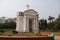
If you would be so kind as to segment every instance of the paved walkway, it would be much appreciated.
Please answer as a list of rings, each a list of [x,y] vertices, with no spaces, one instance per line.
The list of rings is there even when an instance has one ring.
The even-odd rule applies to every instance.
[[[55,36],[55,40],[60,40],[60,36]]]

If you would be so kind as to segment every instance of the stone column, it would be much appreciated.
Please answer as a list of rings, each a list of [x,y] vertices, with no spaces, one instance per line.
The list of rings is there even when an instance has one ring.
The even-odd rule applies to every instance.
[[[20,28],[19,23],[20,25],[19,20],[19,16],[17,16],[16,25],[16,31],[19,31],[19,26]]]
[[[38,23],[38,19],[36,18],[34,18],[34,23],[33,30],[34,28],[34,33],[37,33],[39,30]]]
[[[39,30],[38,23],[38,18],[36,18],[36,32],[40,31]]]
[[[26,32],[29,32],[29,18],[25,19],[27,20],[26,23],[27,23],[26,28]]]
[[[35,19],[34,17],[33,26],[33,32],[35,32],[35,25],[36,27],[35,23]]]
[[[25,33],[26,30],[26,15],[24,15],[24,26],[23,29]]]

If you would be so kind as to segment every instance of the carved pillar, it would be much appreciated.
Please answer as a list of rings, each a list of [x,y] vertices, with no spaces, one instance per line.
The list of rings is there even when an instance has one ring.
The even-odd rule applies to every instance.
[[[36,18],[34,18],[34,25],[33,30],[34,28],[34,33],[37,33],[39,29],[38,24],[38,19]]]
[[[36,27],[35,22],[35,18],[32,20],[34,20],[33,23],[33,32],[35,32],[35,25]]]
[[[39,29],[38,26],[38,19],[36,17],[36,31],[37,33]]]
[[[26,14],[24,17],[24,26],[23,29],[25,33],[26,30]]]
[[[19,20],[19,16],[17,16],[16,25],[16,31],[19,31],[19,23],[20,25]]]
[[[29,18],[27,18],[26,21],[27,25],[26,23],[26,32],[29,32]]]

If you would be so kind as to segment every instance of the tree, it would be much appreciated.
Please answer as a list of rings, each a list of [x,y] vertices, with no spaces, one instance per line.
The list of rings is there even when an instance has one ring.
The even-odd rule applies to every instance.
[[[56,20],[55,19],[55,24],[58,24],[57,28],[59,29],[56,30],[60,30],[60,14]]]
[[[53,30],[54,26],[54,22],[53,21],[54,17],[53,16],[49,16],[48,20],[50,21],[48,24],[49,29]]]
[[[49,23],[53,22],[54,17],[50,16],[49,16],[48,20],[51,22]]]
[[[43,19],[42,19],[40,20],[39,21],[39,27],[40,31],[41,29],[45,30],[47,26],[47,20]]]
[[[60,14],[56,20],[57,23],[60,24]]]
[[[16,23],[15,22],[11,20],[12,21],[8,22],[6,20],[5,24],[8,29],[15,29],[16,27]]]
[[[6,21],[4,23],[0,23],[0,29],[15,29],[16,28],[16,24],[15,20],[10,19],[12,20],[9,19],[9,22],[7,19],[3,21]],[[3,16],[3,18],[4,18],[4,17]]]
[[[55,30],[58,29],[58,24],[55,24],[54,27]]]
[[[47,26],[47,20],[45,18],[45,22],[44,23],[46,28]]]

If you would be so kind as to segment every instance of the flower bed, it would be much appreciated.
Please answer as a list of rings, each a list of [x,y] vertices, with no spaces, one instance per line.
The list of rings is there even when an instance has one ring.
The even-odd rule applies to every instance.
[[[55,35],[56,36],[60,36],[60,33],[52,32],[40,32],[40,34],[52,35],[50,34],[54,33]]]

